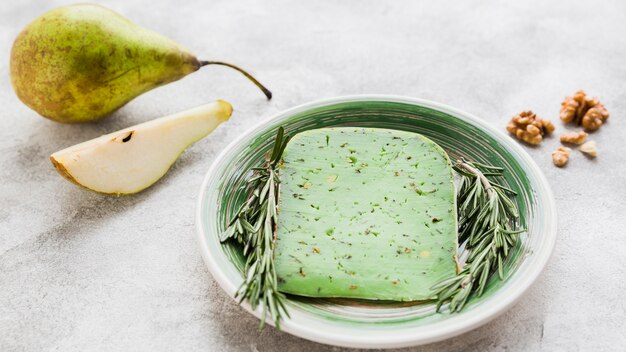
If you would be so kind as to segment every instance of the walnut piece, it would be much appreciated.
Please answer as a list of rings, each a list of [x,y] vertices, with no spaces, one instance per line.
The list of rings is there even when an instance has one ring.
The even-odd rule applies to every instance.
[[[557,150],[552,153],[552,158],[554,165],[558,167],[562,167],[566,165],[569,159],[569,154],[570,156],[571,149],[566,147],[560,146]]]
[[[588,135],[587,133],[583,131],[578,131],[580,132],[571,132],[563,134],[560,137],[560,141],[563,143],[568,143],[580,145],[584,143],[586,140]]]
[[[518,139],[532,145],[537,145],[541,143],[544,135],[552,133],[555,129],[555,127],[553,123],[547,120],[542,119],[538,117],[531,111],[523,111],[511,119],[506,128],[508,132],[514,135]]]
[[[593,158],[597,157],[597,153],[596,142],[594,141],[589,141],[580,146],[579,149],[581,152],[590,157]]]
[[[584,91],[580,90],[575,93],[573,97],[566,97],[564,101],[561,103],[560,118],[563,122],[568,123],[572,122],[579,126],[580,126],[589,131],[594,131],[601,127],[604,122],[608,119],[609,115],[608,111],[596,97],[588,97]]]
[[[609,114],[606,108],[600,103],[599,104],[589,109],[582,119],[581,125],[586,129],[590,131],[594,131],[600,128],[604,122],[609,118]]]

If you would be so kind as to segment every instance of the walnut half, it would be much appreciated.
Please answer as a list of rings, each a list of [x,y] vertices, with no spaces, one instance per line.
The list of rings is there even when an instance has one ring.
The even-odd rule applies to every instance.
[[[555,127],[553,123],[547,120],[542,119],[538,117],[531,111],[524,111],[513,117],[507,126],[507,131],[512,134],[518,139],[532,145],[537,145],[541,143],[544,135],[552,133],[555,129]]]
[[[584,91],[580,90],[571,97],[566,97],[564,101],[561,103],[560,118],[563,122],[568,123],[572,122],[579,126],[581,126],[589,131],[594,131],[600,128],[604,122],[608,119],[609,115],[608,111],[596,97],[588,97]]]

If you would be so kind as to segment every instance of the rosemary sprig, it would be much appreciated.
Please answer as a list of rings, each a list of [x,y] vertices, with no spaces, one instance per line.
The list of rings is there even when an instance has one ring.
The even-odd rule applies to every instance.
[[[286,297],[277,289],[277,278],[274,257],[274,249],[276,238],[277,208],[280,182],[276,169],[290,137],[284,135],[284,129],[280,127],[272,151],[267,153],[262,167],[253,168],[255,174],[248,182],[246,190],[249,196],[231,221],[228,228],[221,236],[220,241],[234,240],[243,246],[243,253],[246,258],[244,281],[236,293],[240,303],[247,299],[253,309],[262,304],[263,311],[260,327],[263,328],[268,312],[278,329],[283,315],[289,317],[285,304]]]
[[[494,178],[503,175],[503,168],[485,165],[480,163],[458,160],[452,168],[461,176],[457,197],[459,243],[465,243],[465,249],[469,252],[461,271],[455,276],[444,280],[432,287],[437,299],[437,312],[445,302],[449,302],[450,312],[457,312],[461,311],[472,293],[481,296],[491,275],[497,272],[500,279],[504,279],[503,264],[510,250],[515,247],[518,240],[518,234],[525,230],[516,230],[516,225],[519,214],[516,204],[509,198],[509,194],[516,195],[514,191],[497,183]]]

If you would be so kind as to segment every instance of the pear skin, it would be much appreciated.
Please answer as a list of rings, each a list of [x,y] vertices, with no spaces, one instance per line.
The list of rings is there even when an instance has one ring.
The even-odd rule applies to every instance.
[[[206,136],[222,123],[228,120],[232,113],[232,106],[225,101],[219,100],[212,103],[140,124],[78,144],[52,154],[50,159],[57,172],[66,179],[80,186],[99,193],[118,195],[134,194],[148,188],[164,175],[187,147]]]
[[[137,25],[111,10],[95,4],[76,4],[62,7],[49,11],[28,25],[17,37],[11,50],[10,76],[15,91],[20,100],[43,116],[56,121],[70,123],[93,121],[103,118],[146,91],[180,79],[206,65],[215,64],[233,67],[248,76],[246,72],[230,64],[214,61],[200,61],[188,50],[168,38]],[[252,79],[260,88],[264,89],[257,80]]]

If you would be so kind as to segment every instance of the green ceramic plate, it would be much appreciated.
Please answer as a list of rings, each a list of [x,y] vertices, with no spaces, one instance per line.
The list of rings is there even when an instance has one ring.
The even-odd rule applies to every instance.
[[[460,314],[436,313],[432,302],[407,303],[381,303],[367,300],[289,298],[288,308],[292,318],[282,322],[281,329],[301,337],[323,343],[351,347],[384,348],[409,346],[442,340],[480,326],[504,311],[518,300],[539,275],[551,255],[555,242],[557,220],[554,200],[547,181],[537,166],[517,142],[480,119],[447,106],[423,100],[402,97],[377,95],[342,97],[305,104],[275,115],[244,133],[220,154],[207,174],[201,189],[197,207],[196,222],[198,239],[207,267],[225,291],[233,297],[242,280],[243,257],[237,247],[220,243],[218,234],[224,231],[230,217],[244,198],[244,186],[251,167],[259,165],[265,152],[270,149],[278,128],[284,126],[288,135],[311,129],[334,126],[355,126],[388,128],[420,133],[435,141],[453,158],[461,157],[503,167],[507,170],[506,183],[519,194],[516,199],[521,212],[521,221],[529,228],[505,264],[505,280],[492,279],[482,298],[473,297]],[[252,311],[248,303],[243,303],[245,308],[260,318],[261,310]]]

